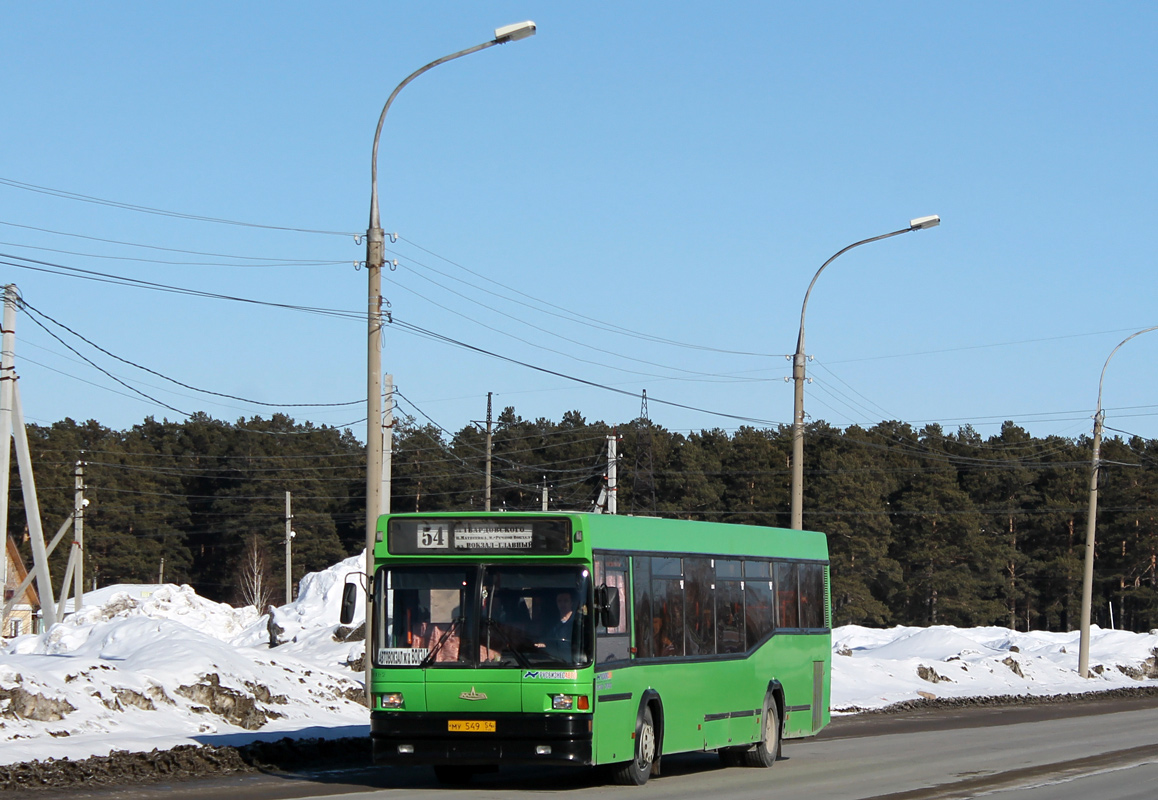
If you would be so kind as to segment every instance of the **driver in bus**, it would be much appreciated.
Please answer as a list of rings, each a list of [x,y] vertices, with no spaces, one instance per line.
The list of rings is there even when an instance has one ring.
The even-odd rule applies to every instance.
[[[546,637],[550,643],[536,643],[536,647],[547,648],[563,660],[570,660],[571,654],[571,644],[575,619],[575,594],[569,590],[560,590],[556,596],[556,604],[558,612],[558,619],[549,627]]]

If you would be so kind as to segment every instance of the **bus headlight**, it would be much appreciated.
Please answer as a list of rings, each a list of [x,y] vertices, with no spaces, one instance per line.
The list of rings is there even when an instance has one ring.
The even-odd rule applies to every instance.
[[[388,709],[398,709],[403,707],[403,695],[399,692],[392,692],[379,695],[379,708]]]
[[[568,695],[560,694],[558,695],[551,695],[553,710],[572,710],[587,711],[591,708],[588,695]]]

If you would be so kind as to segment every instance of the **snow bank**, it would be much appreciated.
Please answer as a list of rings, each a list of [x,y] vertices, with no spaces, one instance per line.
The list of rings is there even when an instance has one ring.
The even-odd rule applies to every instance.
[[[368,712],[362,704],[362,674],[349,666],[362,657],[363,643],[335,640],[342,583],[347,572],[358,570],[362,562],[355,557],[302,580],[300,599],[275,613],[287,625],[288,643],[270,648],[268,618],[251,607],[237,609],[199,597],[190,587],[169,585],[109,587],[86,595],[84,607],[40,636],[23,635],[0,646],[0,764],[50,757],[83,758],[122,749],[148,750],[192,743],[230,743],[286,736],[368,735]]]
[[[899,627],[886,630],[846,626],[833,631],[833,669],[831,707],[836,711],[874,709],[917,698],[939,698],[1058,695],[1158,684],[1158,633],[1140,634],[1092,627],[1090,649],[1091,678],[1082,680],[1077,673],[1080,633],[1019,632],[999,627],[961,629],[944,626],[925,628]]]

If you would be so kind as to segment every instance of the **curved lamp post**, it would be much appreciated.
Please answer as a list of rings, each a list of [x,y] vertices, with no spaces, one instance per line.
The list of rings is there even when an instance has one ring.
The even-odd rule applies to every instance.
[[[530,20],[496,29],[493,40],[445,56],[427,64],[406,77],[391,93],[381,112],[373,142],[371,173],[371,196],[366,260],[369,282],[368,305],[367,388],[367,498],[366,517],[367,575],[372,576],[374,543],[377,518],[384,509],[381,486],[383,446],[380,331],[382,327],[381,300],[381,270],[384,263],[384,233],[380,224],[377,179],[377,163],[380,137],[388,110],[399,92],[420,75],[444,63],[497,45],[530,37],[536,33],[536,24]]]
[[[1158,326],[1153,326],[1134,333],[1118,344],[1107,358],[1100,376],[1097,404],[1094,416],[1092,462],[1089,495],[1089,504],[1083,578],[1078,672],[1081,678],[1087,678],[1089,674],[1090,621],[1091,615],[1096,519],[1100,462],[1100,449],[1104,415],[1102,408],[1102,391],[1105,373],[1111,359],[1124,344],[1143,333],[1158,330]]]
[[[794,390],[793,440],[791,486],[791,529],[802,530],[804,411],[803,407],[805,374],[805,314],[810,293],[820,275],[828,265],[841,255],[861,245],[889,238],[913,231],[933,228],[940,224],[940,216],[932,215],[911,220],[907,228],[855,242],[839,251],[826,261],[815,274],[806,292],[802,306],[797,346],[793,361],[792,379],[795,383]]]

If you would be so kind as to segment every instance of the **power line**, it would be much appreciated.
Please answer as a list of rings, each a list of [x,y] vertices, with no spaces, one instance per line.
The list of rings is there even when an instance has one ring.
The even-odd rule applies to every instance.
[[[89,203],[142,213],[204,222],[270,230],[351,237],[358,238],[361,234],[354,233],[261,224],[172,211],[105,199],[63,190],[44,187],[0,177],[0,184],[23,190],[71,200]]]
[[[131,391],[146,399],[186,417],[190,416],[190,414],[160,400],[136,388],[117,377],[82,354],[54,333],[33,314],[27,316],[48,334],[95,369]],[[27,306],[21,298],[21,305]]]
[[[974,350],[1030,344],[1119,333],[1136,330],[1136,327],[1125,328],[1085,333],[1061,335],[1057,336],[986,344],[972,345],[932,350],[887,355],[871,356],[859,358],[845,359],[829,362],[833,364],[839,364],[911,357]]]
[[[561,334],[556,331],[543,327],[484,303],[420,275],[418,276],[455,295],[501,316],[545,334],[561,340],[602,354],[615,356],[629,361],[683,373],[703,379],[714,379],[710,382],[739,382],[744,379],[736,379],[726,374],[701,372],[633,357],[595,346]],[[664,379],[680,379],[670,376],[658,375],[626,369],[581,358],[520,337],[485,323],[474,317],[462,314],[394,280],[393,285],[404,290],[437,307],[477,325],[535,348],[566,357],[580,362],[639,376]]]
[[[315,408],[351,406],[361,404],[362,400],[333,403],[274,403],[254,400],[230,394],[199,388],[167,376],[157,371],[121,357],[103,348],[69,327],[30,305],[24,298],[20,298],[20,305],[33,314],[43,317],[111,358],[187,389],[208,395],[240,401],[250,404],[271,407],[311,407]],[[54,336],[59,341],[64,342]]]
[[[503,456],[499,456],[492,453],[491,458],[496,461],[500,461],[515,469],[524,469],[539,472],[547,472],[555,474],[578,474],[578,470],[561,470],[539,465],[523,464],[512,460]],[[434,420],[400,392],[395,388],[395,395],[409,404],[432,424],[435,428],[454,439],[454,435]],[[487,453],[470,445],[464,445],[481,457],[485,457]],[[459,459],[464,466],[468,466],[465,462]],[[473,467],[468,467],[473,470]]]
[[[765,353],[761,353],[723,349],[682,342],[635,331],[590,317],[578,315],[566,308],[534,297],[515,288],[494,280],[459,263],[438,254],[404,237],[399,237],[402,241],[474,276],[542,305],[563,313],[552,314],[580,324],[598,328],[608,332],[619,333],[657,343],[685,348],[726,354],[761,357],[775,357]],[[488,290],[465,281],[461,281],[484,292]],[[434,269],[415,261],[413,262],[429,269]],[[534,309],[546,314],[541,309]],[[510,302],[520,302],[515,299]]]
[[[268,262],[272,261],[288,263],[310,263],[311,260],[276,258],[264,256],[250,256],[231,254],[224,254],[168,247],[109,239],[70,232],[65,232],[41,227],[26,225],[0,220],[0,225],[30,230],[53,235],[70,237],[116,245],[176,253],[242,260]],[[14,245],[24,247],[27,245]]]
[[[159,259],[148,259],[117,255],[90,253],[31,245],[14,242],[0,242],[2,245],[89,258],[182,266],[204,266],[246,268],[269,268],[331,266],[351,263],[347,260],[270,260],[266,263],[258,264],[242,264],[223,262],[213,262],[179,261]]]
[[[10,261],[0,261],[1,264],[17,268],[136,288],[250,304],[361,321],[365,321],[365,315],[357,312],[262,301],[152,282],[53,263],[0,252],[0,258],[7,258],[26,263],[14,263]]]
[[[636,393],[573,376],[496,353],[420,327],[401,320],[392,315],[392,323],[402,328],[426,337],[530,369],[592,387],[635,398]],[[648,397],[652,402],[702,413],[757,424],[777,425],[782,424],[767,420],[711,410],[653,397]]]

